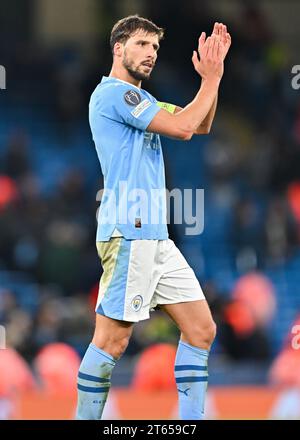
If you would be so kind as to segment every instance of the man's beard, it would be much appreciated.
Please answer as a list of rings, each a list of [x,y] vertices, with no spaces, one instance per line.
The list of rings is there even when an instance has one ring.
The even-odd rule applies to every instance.
[[[123,60],[123,66],[134,79],[138,81],[145,80],[149,79],[151,71],[149,74],[144,73],[140,71],[134,70],[133,63],[134,65],[133,61],[129,61],[125,52]]]

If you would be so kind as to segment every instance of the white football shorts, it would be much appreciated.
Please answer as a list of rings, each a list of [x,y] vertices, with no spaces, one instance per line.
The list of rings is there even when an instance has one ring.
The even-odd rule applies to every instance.
[[[103,269],[103,273],[100,281],[96,312],[105,316],[118,320],[130,322],[136,322],[150,318],[149,312],[159,305],[187,302],[206,299],[194,272],[172,240],[127,240],[123,237],[115,237],[106,242],[96,242],[97,248]]]

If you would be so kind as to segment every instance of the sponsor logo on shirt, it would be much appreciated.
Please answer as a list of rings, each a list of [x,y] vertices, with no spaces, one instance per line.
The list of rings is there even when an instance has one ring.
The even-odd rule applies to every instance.
[[[151,107],[151,103],[148,99],[144,99],[131,113],[134,117],[138,118],[150,105]]]
[[[133,106],[139,105],[141,101],[141,97],[140,95],[137,91],[133,90],[128,90],[124,95],[124,99],[127,104]]]

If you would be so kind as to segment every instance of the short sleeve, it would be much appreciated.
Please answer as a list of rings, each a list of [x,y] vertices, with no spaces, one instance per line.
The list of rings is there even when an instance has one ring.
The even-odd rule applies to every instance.
[[[135,88],[125,84],[112,84],[99,91],[97,102],[97,109],[100,114],[116,121],[130,125],[144,132],[154,117],[160,110],[160,108],[154,99],[152,100],[149,96]]]

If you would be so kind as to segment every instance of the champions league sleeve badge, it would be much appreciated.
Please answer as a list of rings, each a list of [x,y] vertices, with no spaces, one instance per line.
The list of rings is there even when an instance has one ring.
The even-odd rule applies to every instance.
[[[125,102],[129,105],[134,106],[138,105],[141,101],[141,97],[139,93],[137,91],[133,90],[129,90],[124,94],[124,98]]]

